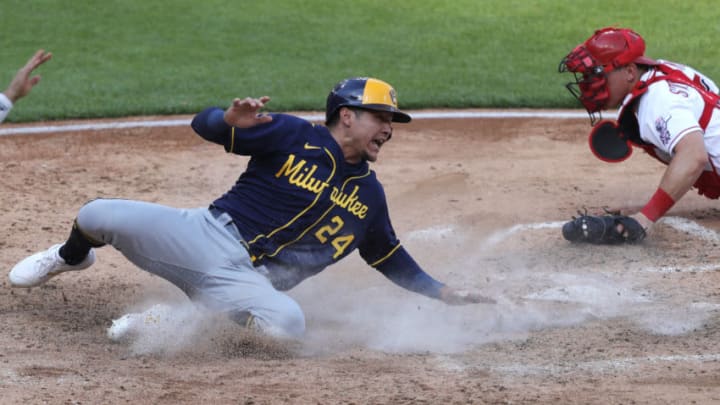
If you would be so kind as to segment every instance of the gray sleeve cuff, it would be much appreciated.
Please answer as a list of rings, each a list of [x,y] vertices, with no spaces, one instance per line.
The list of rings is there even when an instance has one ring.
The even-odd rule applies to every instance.
[[[4,120],[14,105],[4,93],[0,93],[0,122],[4,121]]]

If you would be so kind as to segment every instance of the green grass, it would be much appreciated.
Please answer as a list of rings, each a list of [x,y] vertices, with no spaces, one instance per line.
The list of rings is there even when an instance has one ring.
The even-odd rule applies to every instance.
[[[0,61],[0,86],[7,84],[18,67],[39,47],[53,52],[53,59],[39,70],[44,80],[27,99],[21,100],[8,119],[12,121],[184,113],[193,113],[209,105],[226,106],[233,97],[271,95],[271,110],[322,110],[328,90],[338,81],[348,76],[371,75],[394,84],[402,108],[447,107],[579,107],[562,86],[570,77],[556,73],[561,58],[596,29],[607,25],[630,26],[647,38],[647,55],[685,62],[720,80],[720,48],[717,43],[720,27],[720,8],[711,0],[692,1],[660,0],[654,2],[517,0],[360,0],[356,1],[302,0],[231,1],[159,0],[2,0],[0,6],[0,45],[3,51]]]

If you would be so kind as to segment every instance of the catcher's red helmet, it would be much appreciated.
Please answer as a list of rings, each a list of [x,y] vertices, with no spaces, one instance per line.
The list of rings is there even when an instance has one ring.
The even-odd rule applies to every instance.
[[[617,68],[633,63],[644,65],[657,65],[658,62],[645,56],[645,43],[642,37],[631,29],[608,27],[597,31],[583,43],[579,45],[562,60],[559,67],[560,72],[571,72],[575,74],[575,82],[571,82],[566,85],[568,89],[583,105],[589,113],[593,122],[597,120],[594,114],[600,111],[604,108],[609,96],[605,74]]]
[[[326,123],[330,121],[334,114],[343,106],[347,106],[369,110],[393,112],[393,116],[392,121],[403,123],[411,122],[411,116],[398,109],[396,93],[393,87],[387,83],[379,79],[364,77],[355,77],[341,81],[335,86],[327,97],[326,110]]]
[[[644,56],[645,48],[645,43],[642,37],[638,34],[630,29],[608,27],[595,32],[595,34],[585,41],[584,45],[589,52],[604,69],[606,71],[632,63],[647,65],[656,65],[657,61]]]

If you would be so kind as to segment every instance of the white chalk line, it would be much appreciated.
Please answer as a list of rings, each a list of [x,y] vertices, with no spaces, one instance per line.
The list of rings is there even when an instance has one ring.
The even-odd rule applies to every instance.
[[[669,226],[675,229],[706,240],[715,242],[720,241],[720,235],[714,230],[703,226],[698,223],[688,219],[679,217],[663,217],[660,222]]]
[[[579,370],[593,372],[611,372],[621,370],[625,370],[643,365],[652,364],[684,362],[688,362],[703,363],[720,361],[720,354],[714,354],[680,355],[668,355],[621,358],[584,362],[573,365],[530,365],[522,363],[516,363],[505,365],[489,367],[495,371],[513,374],[563,374],[577,371]]]
[[[112,122],[100,123],[75,124],[29,127],[24,127],[0,129],[0,136],[5,135],[24,135],[50,133],[69,132],[75,132],[99,130],[150,127],[163,127],[190,126],[190,120],[166,120],[154,121],[148,120],[146,121]]]
[[[482,242],[484,248],[488,248],[502,241],[512,235],[521,231],[529,230],[553,228],[560,228],[565,223],[562,221],[554,222],[532,223],[526,224],[518,224],[506,229],[498,230],[492,234]],[[441,225],[413,231],[407,234],[407,240],[428,240],[441,239],[454,233],[457,230],[451,225]]]
[[[407,238],[409,240],[428,240],[441,239],[451,235],[455,230],[454,226],[448,225],[446,226],[435,226],[410,232],[408,233]]]
[[[683,266],[684,267],[676,266],[666,266],[645,268],[642,270],[646,272],[663,273],[692,273],[711,272],[715,271],[720,270],[720,264],[713,264],[709,265]]]
[[[584,284],[561,284],[554,287],[550,288],[523,296],[525,300],[536,300],[558,302],[583,304],[592,305],[615,298],[622,292],[622,300],[635,303],[648,303],[652,301],[648,298],[632,291],[614,286],[600,286]]]
[[[665,217],[660,220],[661,223],[669,226],[677,230],[710,242],[716,242],[720,241],[720,236],[718,232],[703,226],[696,222],[685,218],[677,217]],[[711,272],[720,270],[720,263],[711,264],[684,266],[665,266],[645,268],[642,271],[660,273],[682,273],[705,272]]]
[[[680,231],[707,241],[716,242],[720,242],[720,234],[712,229],[705,227],[694,221],[685,218],[677,217],[664,217],[660,222]],[[518,224],[511,227],[497,231],[489,236],[483,243],[483,248],[487,249],[501,242],[516,233],[528,230],[554,228],[561,228],[566,221],[557,221],[553,222],[549,222],[522,224]],[[711,264],[688,266],[672,266],[650,267],[641,270],[648,272],[665,273],[711,272],[720,270],[720,263],[715,264]]]
[[[506,229],[498,231],[490,235],[483,243],[483,248],[488,248],[493,246],[507,238],[513,234],[521,231],[538,229],[555,228],[561,228],[566,221],[557,221],[553,222],[532,223],[526,224],[518,224]]]
[[[712,311],[720,309],[720,304],[716,303],[708,302],[694,302],[690,304],[690,308],[701,310]]]
[[[100,122],[96,123],[22,127],[0,129],[0,136],[7,135],[23,135],[66,132],[72,132],[145,127],[166,127],[189,126],[191,119],[179,119],[175,120],[145,120],[118,122]],[[434,112],[409,112],[414,119],[461,119],[484,118],[540,118],[573,119],[587,117],[587,113],[583,111],[520,111],[498,110],[496,111],[456,111]],[[325,117],[319,114],[299,115],[298,116],[309,121],[323,121]]]

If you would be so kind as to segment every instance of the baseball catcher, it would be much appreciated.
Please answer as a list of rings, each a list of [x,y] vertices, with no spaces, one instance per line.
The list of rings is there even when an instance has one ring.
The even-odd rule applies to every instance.
[[[645,55],[645,41],[639,34],[628,28],[607,27],[597,31],[588,39],[574,48],[560,63],[559,72],[570,72],[575,78],[565,85],[587,110],[591,119],[590,147],[595,156],[607,162],[620,162],[628,158],[634,149],[640,149],[666,166],[654,193],[640,210],[629,217],[593,217],[582,215],[566,225],[562,232],[567,240],[603,243],[636,242],[685,195],[692,189],[711,200],[720,198],[720,98],[720,87],[709,77],[686,65],[661,59],[652,59]],[[601,111],[618,108],[616,120],[602,120]]]
[[[645,237],[645,230],[640,223],[631,217],[614,213],[608,212],[604,215],[597,216],[589,215],[585,212],[578,212],[579,215],[563,225],[562,232],[565,239],[571,242],[582,242],[594,244],[605,244],[640,243]]]

